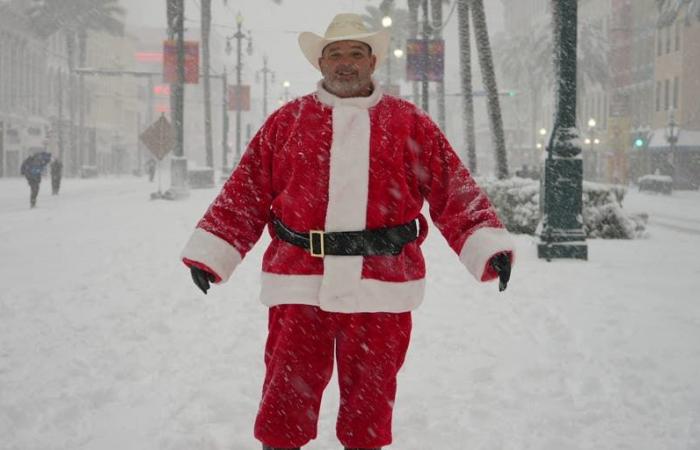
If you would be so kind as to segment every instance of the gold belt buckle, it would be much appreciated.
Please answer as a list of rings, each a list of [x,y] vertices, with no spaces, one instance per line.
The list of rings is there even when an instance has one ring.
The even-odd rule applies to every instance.
[[[309,233],[310,248],[309,248],[311,256],[315,257],[324,258],[325,254],[324,243],[324,231],[318,230],[310,230]],[[314,235],[318,236],[320,244],[320,251],[316,251],[314,244]]]

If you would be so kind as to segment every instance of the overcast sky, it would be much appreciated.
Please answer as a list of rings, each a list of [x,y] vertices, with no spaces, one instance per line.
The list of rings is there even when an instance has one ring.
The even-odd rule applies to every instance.
[[[292,94],[301,95],[314,89],[319,74],[305,59],[298,47],[297,38],[300,31],[312,31],[322,35],[334,15],[341,12],[364,13],[366,6],[377,6],[380,0],[283,0],[280,6],[269,0],[228,0],[228,5],[224,7],[224,0],[213,0],[213,38],[224,42],[224,37],[234,33],[236,12],[240,11],[244,19],[244,29],[253,31],[254,54],[250,57],[245,56],[245,63],[248,67],[246,75],[249,79],[253,77],[253,71],[261,69],[263,53],[268,55],[270,67],[276,72],[278,90],[283,80],[290,80]],[[120,0],[127,10],[127,23],[136,26],[165,26],[165,0]],[[455,72],[458,68],[457,15],[456,10],[445,30],[447,71],[448,91],[458,89],[458,78]],[[502,11],[501,2],[496,0],[486,0],[490,35],[502,28]],[[198,28],[200,15],[199,0],[186,0],[186,27]],[[235,70],[235,50],[228,59],[229,71]],[[398,6],[406,8],[405,2],[397,1]],[[446,7],[444,13],[446,19],[450,9]],[[199,36],[193,35],[192,39],[199,40]]]

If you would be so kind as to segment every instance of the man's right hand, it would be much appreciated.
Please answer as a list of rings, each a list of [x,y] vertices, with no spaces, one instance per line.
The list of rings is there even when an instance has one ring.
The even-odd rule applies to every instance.
[[[209,272],[206,271],[193,266],[191,266],[190,269],[192,278],[196,286],[206,295],[207,291],[210,287],[210,283],[215,281],[215,276]]]

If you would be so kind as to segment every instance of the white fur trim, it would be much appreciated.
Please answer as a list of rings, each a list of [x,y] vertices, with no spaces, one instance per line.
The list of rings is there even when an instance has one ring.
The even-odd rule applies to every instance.
[[[271,306],[283,304],[302,304],[318,306],[325,311],[347,313],[370,312],[387,312],[396,313],[414,310],[421,304],[424,297],[425,285],[425,279],[414,280],[403,282],[389,282],[370,279],[362,279],[358,284],[353,297],[345,297],[342,302],[321,302],[319,294],[321,289],[323,275],[286,275],[263,272],[262,277],[260,300],[264,305]]]
[[[317,84],[317,91],[316,95],[320,102],[330,107],[343,106],[352,106],[357,108],[368,109],[376,105],[381,100],[383,93],[376,79],[372,78],[373,86],[373,91],[371,95],[366,97],[358,97],[340,98],[329,92],[323,87],[323,80],[320,80]]]
[[[325,232],[362,230],[366,228],[366,215],[368,198],[369,178],[370,118],[367,110],[339,103],[333,109],[333,140],[330,152],[330,161],[328,203],[326,214]],[[325,256],[324,261],[324,273],[319,294],[320,304],[330,310],[349,308],[345,303],[356,297],[362,273],[363,256]]]
[[[204,264],[215,272],[221,278],[221,282],[227,281],[233,272],[236,266],[241,262],[242,258],[241,254],[232,246],[227,242],[219,237],[200,228],[196,228],[192,234],[181,255],[182,259],[187,259]]]
[[[479,281],[482,279],[488,260],[497,253],[508,251],[514,253],[515,246],[507,230],[503,228],[484,227],[477,230],[466,240],[460,253],[459,258],[473,276]]]

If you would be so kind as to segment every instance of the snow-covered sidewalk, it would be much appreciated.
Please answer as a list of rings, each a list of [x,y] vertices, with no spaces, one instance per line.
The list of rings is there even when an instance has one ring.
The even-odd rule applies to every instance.
[[[196,222],[217,190],[192,191],[190,198],[182,202],[148,201],[153,184],[129,177],[92,180],[65,180],[60,196],[52,197],[45,179],[36,210],[28,209],[28,187],[22,179],[0,179],[0,450],[186,450],[258,450],[251,433],[263,375],[262,354],[266,328],[266,309],[257,302],[259,268],[264,242],[258,244],[226,285],[216,287],[205,297],[194,286],[177,256]],[[433,227],[424,247],[429,275],[426,302],[415,312],[412,344],[400,379],[395,415],[395,450],[529,449],[536,450],[611,449],[700,449],[700,262],[700,193],[679,192],[670,197],[630,193],[624,207],[651,213],[648,238],[632,241],[589,241],[590,261],[540,261],[531,237],[517,236],[519,258],[508,290],[500,295],[495,284],[476,284]],[[339,449],[333,433],[338,391],[333,380],[324,397],[318,439],[305,448],[312,450]]]

